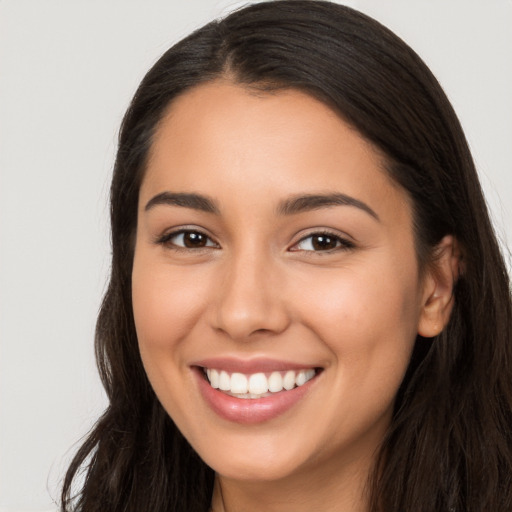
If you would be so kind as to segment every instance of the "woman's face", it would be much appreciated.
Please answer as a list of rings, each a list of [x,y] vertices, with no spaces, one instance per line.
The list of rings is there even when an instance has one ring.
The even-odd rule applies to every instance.
[[[312,470],[328,472],[357,460],[370,460],[390,421],[395,396],[405,372],[418,329],[425,297],[415,254],[410,203],[405,193],[388,178],[379,153],[326,106],[302,92],[290,90],[266,94],[221,81],[198,86],[175,100],[157,131],[140,193],[133,277],[133,306],[141,355],[147,374],[161,403],[202,459],[224,477],[248,480],[273,480]]]

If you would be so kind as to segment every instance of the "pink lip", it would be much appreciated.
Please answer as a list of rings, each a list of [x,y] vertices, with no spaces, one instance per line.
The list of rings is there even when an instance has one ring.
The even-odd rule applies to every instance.
[[[228,395],[217,389],[212,388],[204,376],[203,371],[199,366],[193,368],[201,394],[206,402],[217,415],[226,420],[241,424],[256,424],[271,420],[283,414],[303,399],[317,380],[318,375],[303,385],[288,391],[283,391],[258,399],[242,399]],[[225,366],[219,366],[217,361],[213,366],[206,366],[210,368],[223,368],[229,371]],[[269,370],[258,367],[262,371],[280,371],[275,368]],[[300,369],[296,366],[291,366],[287,369]],[[240,372],[240,365],[236,368]]]
[[[302,370],[307,370],[316,366],[307,365],[284,361],[275,360],[264,358],[257,358],[245,360],[226,357],[220,358],[209,358],[194,362],[190,365],[206,368],[224,370],[230,373],[237,372],[247,374],[251,374],[260,372],[267,373],[275,371]]]

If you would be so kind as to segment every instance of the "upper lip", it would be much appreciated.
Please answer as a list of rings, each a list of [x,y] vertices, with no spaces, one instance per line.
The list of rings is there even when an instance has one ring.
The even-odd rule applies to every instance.
[[[268,358],[262,358],[242,359],[230,357],[212,357],[193,362],[191,366],[213,369],[222,370],[226,371],[230,373],[237,372],[245,374],[251,374],[260,372],[267,373],[275,371],[304,370],[314,368],[318,368],[318,365],[312,364],[306,364],[289,361],[279,360]]]

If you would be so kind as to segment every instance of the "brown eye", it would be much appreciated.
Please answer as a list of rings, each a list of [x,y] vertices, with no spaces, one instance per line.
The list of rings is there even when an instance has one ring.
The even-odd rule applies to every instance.
[[[353,243],[336,235],[328,233],[313,233],[299,241],[292,250],[297,251],[327,252],[329,251],[349,249],[354,247]]]
[[[338,244],[338,238],[327,235],[316,235],[311,237],[311,244],[314,250],[330,250],[336,248]]]
[[[208,241],[208,237],[201,233],[192,231],[192,232],[183,233],[183,245],[188,248],[206,247]]]
[[[171,233],[163,237],[159,242],[160,243],[178,249],[199,249],[209,247],[218,247],[218,245],[214,242],[205,234],[199,231],[189,230],[182,230],[182,231]]]

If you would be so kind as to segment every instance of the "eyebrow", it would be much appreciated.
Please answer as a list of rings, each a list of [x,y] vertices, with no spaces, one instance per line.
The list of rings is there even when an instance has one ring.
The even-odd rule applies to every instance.
[[[149,200],[145,207],[145,211],[148,211],[158,205],[167,205],[183,207],[197,210],[209,213],[217,214],[221,213],[215,201],[207,196],[193,193],[180,193],[162,192]]]
[[[376,212],[365,203],[357,199],[347,195],[339,193],[333,193],[331,194],[320,194],[302,195],[290,198],[282,202],[278,208],[278,213],[282,215],[291,215],[314,210],[336,206],[350,206],[355,207],[365,212],[380,222],[380,219]]]
[[[380,219],[376,212],[365,203],[357,199],[347,195],[339,193],[331,194],[310,194],[295,196],[280,203],[277,209],[278,214],[287,216],[314,210],[336,206],[352,206],[360,209],[379,221]],[[219,215],[220,211],[216,201],[206,196],[194,193],[174,193],[166,191],[158,194],[148,201],[145,207],[145,212],[159,205],[168,205],[188,208]]]

